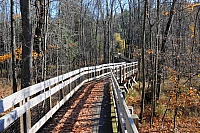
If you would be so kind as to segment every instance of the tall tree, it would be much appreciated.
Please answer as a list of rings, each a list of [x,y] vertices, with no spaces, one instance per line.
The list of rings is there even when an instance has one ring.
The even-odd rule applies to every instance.
[[[170,28],[172,20],[174,13],[175,4],[177,0],[173,0],[172,3],[169,14],[169,17],[164,31],[163,38],[161,44],[160,55],[161,53],[161,58],[158,63],[158,72],[157,79],[158,77],[157,82],[157,93],[158,99],[160,98],[161,86],[161,80],[162,82],[161,78],[163,67],[165,60],[164,56],[166,49],[166,44],[168,36],[168,35]]]
[[[32,69],[32,50],[33,46],[32,39],[32,29],[30,17],[30,1],[28,0],[20,0],[20,5],[22,21],[22,61],[21,76],[22,74],[21,81],[21,87],[22,89],[31,85]]]
[[[14,19],[14,1],[12,0],[10,0],[11,6],[11,15],[10,13],[11,17],[11,41],[12,55],[12,81],[13,89],[13,93],[16,92],[17,92],[17,81],[16,74],[17,76],[16,71],[16,65],[15,50],[16,46],[15,41],[15,37],[14,22],[15,22]]]
[[[145,0],[144,7],[144,11],[143,22],[142,37],[142,80],[143,78],[142,83],[143,86],[142,90],[142,94],[141,105],[141,109],[140,118],[142,122],[143,118],[144,108],[145,92],[145,66],[144,62],[146,61],[144,61],[145,57],[144,59],[145,55],[144,56],[145,52],[144,54],[145,48],[145,28],[146,18],[147,4],[147,0]]]

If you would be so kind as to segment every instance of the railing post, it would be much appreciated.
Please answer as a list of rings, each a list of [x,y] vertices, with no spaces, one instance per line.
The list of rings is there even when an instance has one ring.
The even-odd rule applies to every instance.
[[[117,69],[118,71],[117,67],[115,68],[116,74],[116,79],[118,79],[118,73]]]
[[[24,115],[23,115],[21,116],[20,117],[20,131],[21,133],[25,133],[24,128],[25,130],[24,125],[25,127],[24,122]],[[20,107],[23,103],[23,102],[22,100],[19,104]]]
[[[104,65],[102,68],[102,74],[104,74]]]
[[[31,112],[29,108],[27,111],[26,109],[26,124],[23,126],[26,126],[26,131],[27,129],[26,133],[28,133],[30,128],[31,128]],[[29,96],[27,99],[27,103],[30,99],[30,98]]]
[[[59,98],[60,102],[64,97],[64,86],[60,91],[60,100]],[[63,81],[62,79],[62,83],[63,85]]]
[[[121,82],[125,81],[126,77],[125,72],[126,74],[125,70],[125,66],[124,65],[122,66],[123,72],[123,81]]]
[[[70,97],[72,97],[72,93],[71,95],[72,91],[71,93],[72,89],[71,77],[69,77],[69,83],[70,81],[69,85],[69,89]]]
[[[123,81],[123,75],[122,66],[119,67],[120,71],[120,83],[124,82]]]
[[[94,76],[96,80],[96,65],[95,67]]]
[[[128,76],[127,74],[128,70],[127,72],[128,66],[129,65],[125,64],[125,81]]]
[[[50,107],[50,111],[52,108],[52,96],[50,96],[49,99]],[[48,87],[49,89],[48,90],[52,89],[50,88],[52,87]]]
[[[31,113],[29,108],[28,110],[26,110],[24,114],[20,117],[20,127],[21,133],[28,133],[28,131],[31,127]],[[23,104],[25,104],[25,102],[26,102],[31,98],[29,97],[25,99],[24,99],[22,103],[21,102],[21,106]]]

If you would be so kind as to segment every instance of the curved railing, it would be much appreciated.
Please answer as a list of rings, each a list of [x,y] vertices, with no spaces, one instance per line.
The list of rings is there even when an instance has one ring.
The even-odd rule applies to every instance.
[[[117,116],[118,120],[118,126],[122,133],[138,133],[138,131],[134,122],[132,118],[129,110],[125,102],[125,100],[122,93],[122,90],[121,90],[116,78],[113,73],[112,71],[111,74],[112,86],[113,94],[113,98],[114,104],[116,108],[116,113],[118,117]]]
[[[59,76],[31,86],[17,92],[5,98],[0,100],[0,114],[7,112],[5,115],[0,118],[0,132],[28,132],[32,133],[37,131],[63,104],[85,83],[92,80],[111,74],[111,69],[115,70],[116,74],[116,78],[120,81],[124,80],[127,77],[134,73],[135,69],[136,71],[137,62],[129,63],[121,62],[123,63],[117,63],[103,64],[98,66],[94,66],[81,68]]]

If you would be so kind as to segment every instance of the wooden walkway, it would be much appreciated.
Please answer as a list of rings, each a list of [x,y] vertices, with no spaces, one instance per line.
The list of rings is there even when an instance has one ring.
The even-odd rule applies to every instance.
[[[109,79],[101,79],[103,80],[99,80],[93,81],[82,86],[77,93],[58,110],[52,118],[48,120],[46,124],[37,132],[39,133],[84,133],[113,133],[113,126],[112,126],[115,120],[113,108],[111,112],[111,110],[112,102],[109,85]]]

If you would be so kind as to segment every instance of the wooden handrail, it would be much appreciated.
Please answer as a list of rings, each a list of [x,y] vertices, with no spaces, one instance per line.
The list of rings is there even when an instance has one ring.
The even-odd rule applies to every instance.
[[[116,78],[115,77],[113,73],[114,72],[111,72],[111,76],[113,92],[114,96],[113,96],[115,101],[116,102],[114,102],[117,109],[117,113],[116,111],[118,118],[118,122],[119,120],[118,128],[120,125],[121,132],[124,133],[138,133],[138,131],[129,111],[127,106],[125,102],[125,100],[123,96],[122,91],[120,88]]]
[[[17,104],[21,102],[23,104],[19,107],[17,107],[12,110],[7,114],[0,118],[0,131],[4,130],[7,127],[17,119],[33,107],[37,105],[42,102],[73,82],[87,75],[90,77],[83,78],[70,92],[61,99],[59,103],[58,103],[47,112],[44,117],[43,117],[35,124],[32,127],[28,128],[26,132],[35,132],[53,115],[70,97],[85,83],[89,81],[93,80],[97,78],[100,78],[109,74],[111,69],[115,69],[115,67],[118,71],[120,67],[124,65],[128,68],[130,68],[138,64],[135,62],[131,63],[127,63],[124,62],[120,63],[116,63],[104,64],[97,66],[86,67],[75,70],[70,72],[50,79],[23,89],[6,97],[5,98],[0,100],[0,113],[6,111]],[[102,70],[107,70],[107,72],[102,72],[101,76],[99,71],[104,71]],[[30,98],[27,101],[26,98]],[[27,119],[29,118],[27,115]],[[93,74],[94,76],[91,75]]]

